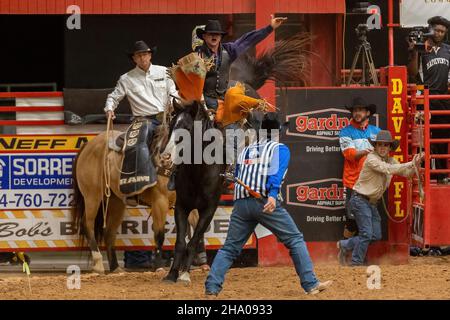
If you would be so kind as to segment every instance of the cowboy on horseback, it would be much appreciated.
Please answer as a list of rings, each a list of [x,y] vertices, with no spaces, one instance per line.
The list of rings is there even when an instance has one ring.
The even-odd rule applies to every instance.
[[[108,117],[115,118],[114,111],[122,99],[127,96],[133,114],[135,118],[128,131],[125,141],[125,158],[122,169],[122,176],[120,182],[121,191],[128,196],[128,204],[134,204],[131,197],[156,184],[156,169],[152,161],[147,161],[150,157],[149,147],[156,129],[162,123],[165,112],[170,105],[170,97],[178,97],[178,93],[172,79],[168,76],[166,67],[152,64],[151,60],[156,48],[151,48],[143,41],[137,41],[133,46],[128,55],[136,65],[134,69],[121,76],[113,92],[108,96],[104,110]]]

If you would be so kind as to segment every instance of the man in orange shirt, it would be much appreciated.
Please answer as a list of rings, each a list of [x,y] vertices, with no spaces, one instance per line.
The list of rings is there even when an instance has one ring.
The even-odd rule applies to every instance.
[[[345,188],[346,210],[347,219],[344,231],[344,237],[348,238],[354,235],[357,231],[356,223],[353,215],[349,209],[348,202],[353,191],[353,187],[357,180],[366,158],[367,154],[371,152],[373,148],[369,141],[369,138],[374,139],[380,130],[380,128],[369,124],[369,119],[376,111],[376,106],[373,104],[369,104],[361,97],[356,97],[353,101],[351,106],[346,108],[352,113],[352,118],[350,124],[341,130],[339,139],[342,153],[344,157],[343,184]]]

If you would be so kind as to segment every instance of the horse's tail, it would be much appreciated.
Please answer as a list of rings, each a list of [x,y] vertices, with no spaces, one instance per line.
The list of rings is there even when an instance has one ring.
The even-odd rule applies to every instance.
[[[310,63],[307,49],[311,41],[311,37],[309,33],[301,33],[285,40],[277,41],[274,46],[257,57],[253,57],[248,54],[244,55],[235,62],[230,74],[230,80],[234,80],[239,81],[251,86],[253,89],[257,90],[262,87],[267,80],[273,80],[278,82],[283,86],[294,83],[300,86],[305,86]]]
[[[76,176],[77,170],[78,159],[87,144],[88,143],[84,143],[81,147],[79,152],[74,161],[73,166],[72,179],[73,177],[74,202],[74,206],[72,210],[72,221],[77,231],[80,240],[80,246],[83,247],[85,241],[83,220],[85,213],[85,200],[80,190]],[[103,239],[103,216],[102,207],[101,205],[97,213],[94,228],[94,232],[96,241],[100,243]]]
[[[72,175],[74,195],[74,206],[72,210],[72,220],[77,231],[80,238],[82,234],[82,222],[85,212],[85,201],[83,196],[80,190],[77,179],[77,166],[79,157],[84,149],[86,143],[81,146],[81,147],[79,152],[75,158],[73,165],[73,170]]]

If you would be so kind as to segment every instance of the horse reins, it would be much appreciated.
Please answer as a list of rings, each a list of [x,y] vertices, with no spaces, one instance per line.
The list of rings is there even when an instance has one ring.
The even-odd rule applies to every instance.
[[[113,127],[112,115],[111,112],[108,116],[106,134],[104,154],[104,177],[105,185],[104,194],[106,198],[106,202],[102,196],[103,229],[107,228],[106,227],[106,223],[107,211],[111,194],[111,185],[110,187],[111,175],[110,164],[108,160],[109,142],[109,137]]]

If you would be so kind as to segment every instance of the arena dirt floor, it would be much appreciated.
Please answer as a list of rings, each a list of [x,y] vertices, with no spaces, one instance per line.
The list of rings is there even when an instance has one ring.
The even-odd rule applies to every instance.
[[[233,268],[229,273],[220,299],[351,299],[450,299],[450,255],[441,257],[412,257],[409,265],[394,266],[390,265],[381,265],[382,278],[380,290],[369,290],[366,285],[367,281],[366,268],[341,267],[336,264],[316,264],[315,270],[321,280],[333,280],[333,285],[329,290],[314,296],[305,295],[299,286],[293,267],[249,268]],[[0,300],[9,299],[165,299],[205,299],[203,282],[207,274],[199,269],[191,272],[192,285],[188,287],[181,284],[165,284],[160,279],[165,275],[151,272],[111,274],[103,276],[88,274],[81,274],[81,290],[68,290],[66,286],[67,279],[65,274],[31,274],[31,293],[26,275],[8,274],[0,274]]]

